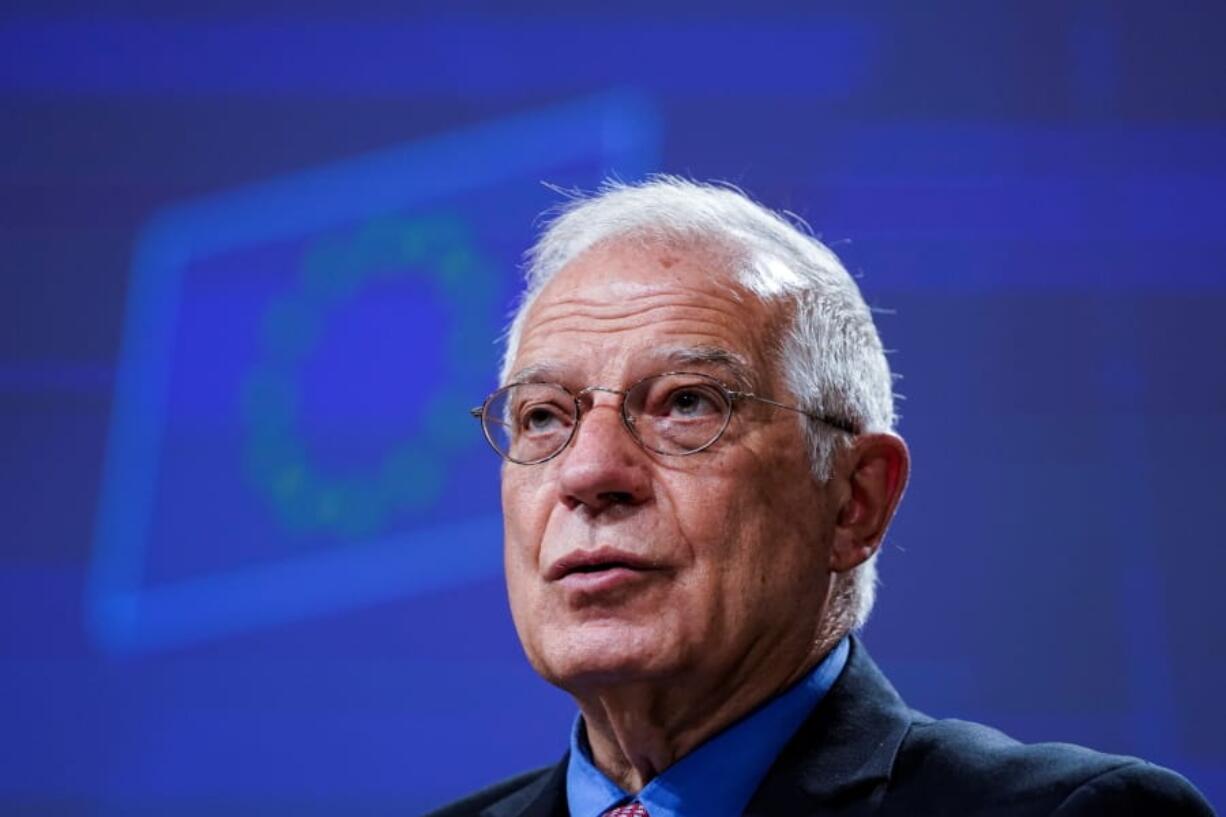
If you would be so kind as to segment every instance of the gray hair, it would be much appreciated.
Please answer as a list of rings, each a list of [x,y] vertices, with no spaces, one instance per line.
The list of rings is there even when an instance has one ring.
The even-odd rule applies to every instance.
[[[501,378],[505,383],[514,360],[528,310],[543,288],[565,266],[595,245],[615,239],[706,240],[729,252],[734,281],[763,301],[782,301],[792,308],[791,323],[779,345],[779,360],[785,380],[800,406],[813,414],[843,418],[862,432],[892,432],[895,420],[891,373],[870,311],[855,282],[834,253],[810,233],[803,221],[793,222],[755,202],[732,186],[699,183],[673,176],[658,175],[636,185],[609,180],[590,196],[571,192],[527,255],[526,288],[508,329]],[[849,572],[836,575],[831,587],[830,620],[824,623],[825,637],[839,636],[864,624],[874,603],[877,576],[875,556]],[[850,443],[846,434],[802,417],[814,476],[821,482],[828,480],[838,447]]]

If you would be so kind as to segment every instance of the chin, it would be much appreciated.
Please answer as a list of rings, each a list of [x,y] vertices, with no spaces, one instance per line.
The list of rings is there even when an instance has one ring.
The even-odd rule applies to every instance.
[[[618,622],[590,622],[544,633],[537,648],[528,652],[529,659],[538,673],[549,682],[565,690],[651,680],[676,673],[680,653],[674,637],[653,626],[634,627]]]

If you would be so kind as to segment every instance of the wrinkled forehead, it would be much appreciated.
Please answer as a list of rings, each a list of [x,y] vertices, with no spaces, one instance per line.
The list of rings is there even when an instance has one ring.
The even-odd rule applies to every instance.
[[[765,301],[737,282],[735,259],[720,247],[702,243],[635,239],[605,242],[590,249],[562,268],[527,306],[506,373],[508,380],[520,379],[519,372],[578,368],[588,371],[628,370],[630,356],[642,362],[642,367],[707,363],[722,366],[737,377],[770,378],[778,334],[786,318],[786,305],[780,300]]]

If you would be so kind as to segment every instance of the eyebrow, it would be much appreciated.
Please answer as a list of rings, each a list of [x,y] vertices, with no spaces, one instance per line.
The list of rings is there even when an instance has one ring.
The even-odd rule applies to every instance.
[[[563,379],[563,368],[557,364],[549,363],[538,363],[529,365],[513,373],[507,380],[507,384],[534,382],[560,383]]]
[[[753,369],[745,358],[734,352],[714,345],[702,345],[665,350],[663,356],[670,366],[718,366],[725,369],[735,382],[731,384],[738,389],[752,391],[756,380]]]
[[[662,362],[663,370],[683,370],[687,367],[709,367],[714,366],[722,368],[733,382],[728,384],[738,390],[753,391],[756,380],[753,369],[743,356],[722,347],[711,345],[667,347],[654,351],[651,358]],[[542,362],[528,365],[516,371],[507,379],[507,384],[533,382],[565,383],[567,370],[564,366],[550,362]]]

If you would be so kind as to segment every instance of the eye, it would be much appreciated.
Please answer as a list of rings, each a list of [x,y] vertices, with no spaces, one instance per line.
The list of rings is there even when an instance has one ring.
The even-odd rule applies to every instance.
[[[725,402],[723,396],[711,385],[690,383],[673,387],[668,390],[654,412],[658,416],[682,420],[711,418],[723,415]]]
[[[706,413],[712,409],[711,400],[696,389],[689,388],[676,390],[670,397],[669,404],[671,411],[683,415],[692,415]]]
[[[530,434],[548,433],[568,426],[571,421],[568,411],[556,404],[552,403],[535,402],[521,407],[518,411],[519,420],[517,426],[518,430]]]

